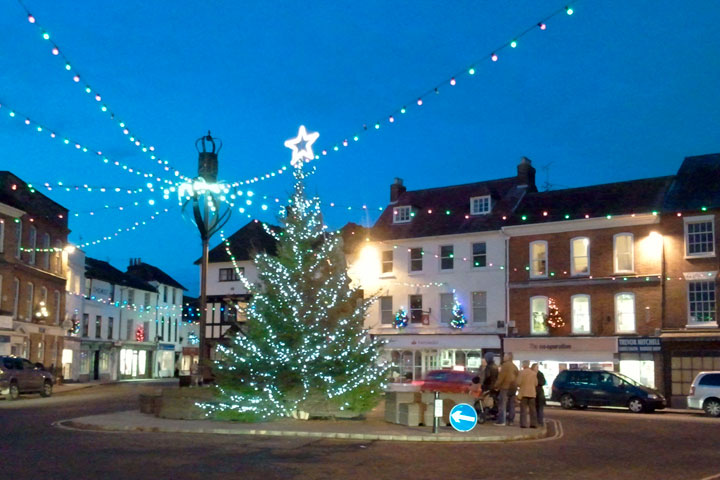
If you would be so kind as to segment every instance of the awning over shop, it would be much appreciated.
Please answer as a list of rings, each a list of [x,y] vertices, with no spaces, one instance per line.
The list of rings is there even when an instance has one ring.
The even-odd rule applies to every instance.
[[[514,360],[527,360],[531,361],[540,360],[548,360],[564,362],[603,362],[612,361],[614,355],[618,350],[617,337],[545,337],[529,338],[504,338],[504,351],[513,353]]]
[[[449,335],[433,334],[398,334],[394,335],[379,335],[376,337],[387,342],[382,348],[389,349],[404,349],[411,350],[434,349],[465,349],[469,350],[478,349],[500,349],[501,345],[499,336],[495,335],[484,335],[462,334]]]

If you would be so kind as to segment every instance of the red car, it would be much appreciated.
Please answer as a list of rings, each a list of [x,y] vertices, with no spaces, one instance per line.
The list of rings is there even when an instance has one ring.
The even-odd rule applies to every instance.
[[[447,393],[469,393],[471,386],[473,385],[472,380],[477,374],[465,371],[443,370],[437,370],[428,372],[424,379],[420,383],[420,389],[423,391],[437,391]]]

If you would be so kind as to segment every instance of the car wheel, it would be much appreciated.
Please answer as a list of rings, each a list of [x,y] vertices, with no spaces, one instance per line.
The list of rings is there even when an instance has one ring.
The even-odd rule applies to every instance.
[[[644,411],[645,409],[644,403],[641,399],[637,398],[632,398],[628,403],[628,409],[633,413],[640,413]]]
[[[713,399],[709,399],[704,402],[703,408],[705,412],[708,416],[715,417],[720,417],[720,401]]]
[[[576,407],[576,403],[574,397],[567,393],[561,396],[560,401],[561,407],[564,409],[572,409]]]
[[[52,388],[52,383],[48,381],[46,381],[43,386],[43,388],[40,394],[43,397],[50,397],[52,394],[53,386]]]
[[[9,388],[8,399],[9,400],[13,400],[13,401],[18,399],[20,394],[19,391],[19,387],[18,389],[17,383],[12,383]]]

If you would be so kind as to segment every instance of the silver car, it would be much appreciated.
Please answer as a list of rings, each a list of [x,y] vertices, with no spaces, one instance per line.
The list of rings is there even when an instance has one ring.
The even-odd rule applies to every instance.
[[[711,371],[707,372],[700,372],[691,384],[690,394],[687,398],[688,408],[693,409],[703,409],[708,416],[716,417],[720,417],[720,371]]]
[[[26,359],[14,356],[0,356],[0,395],[4,395],[9,400],[14,400],[18,399],[20,394],[29,393],[40,393],[41,396],[48,397],[52,395],[52,390],[54,382],[53,376],[49,373]]]

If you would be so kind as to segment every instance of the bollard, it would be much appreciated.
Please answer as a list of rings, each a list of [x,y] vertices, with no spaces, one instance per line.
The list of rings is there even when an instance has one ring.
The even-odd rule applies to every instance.
[[[440,397],[438,391],[434,391],[434,408],[433,429],[433,433],[436,434],[438,433],[440,419],[443,415],[443,401]]]

